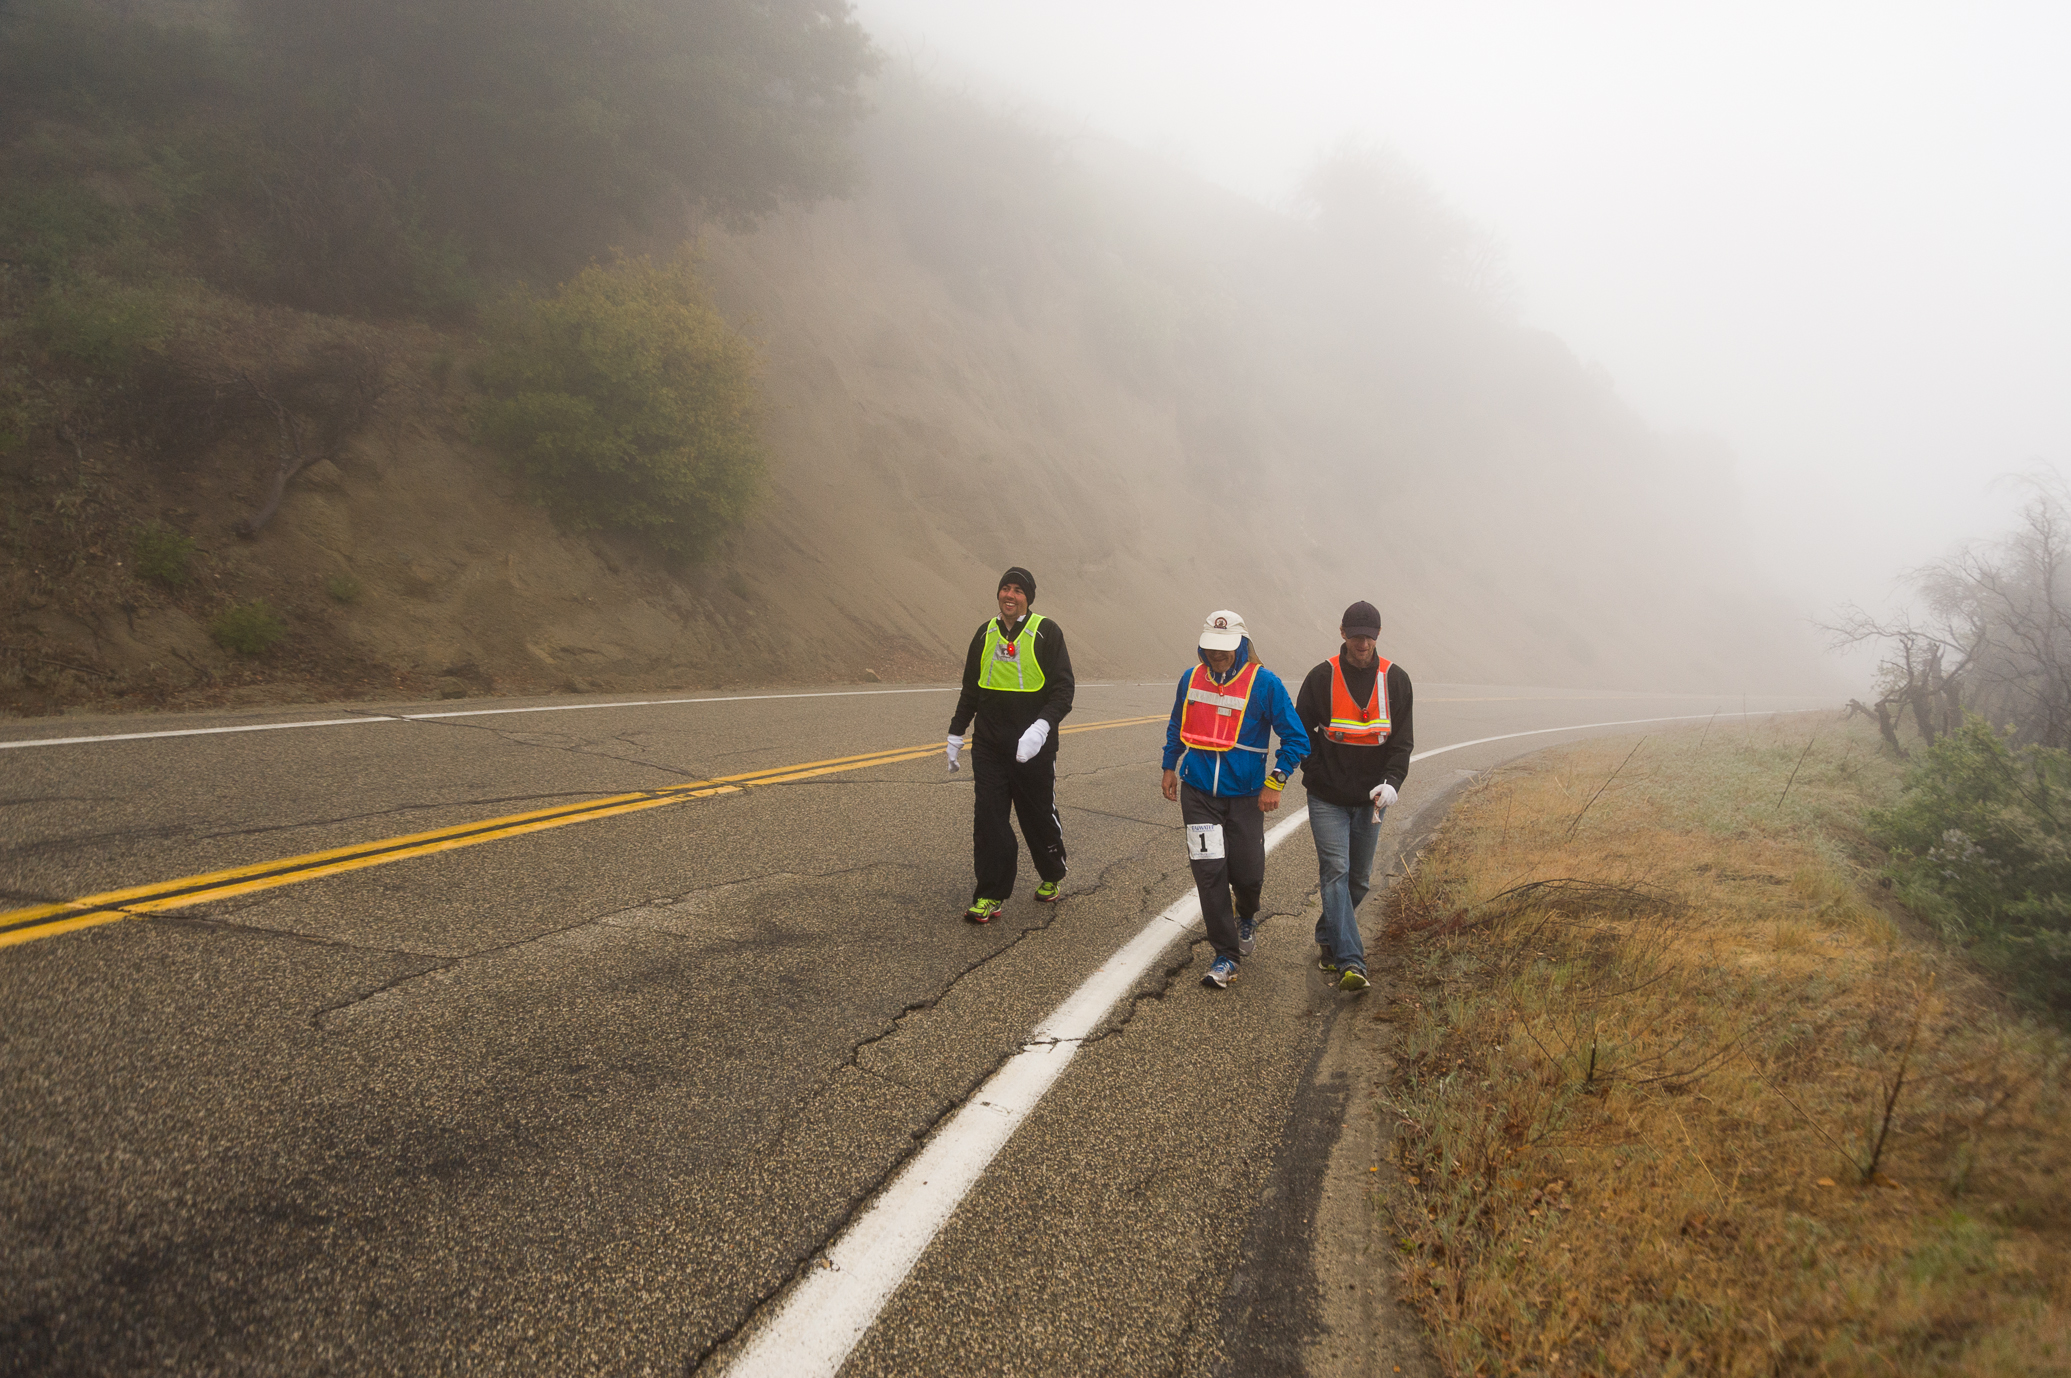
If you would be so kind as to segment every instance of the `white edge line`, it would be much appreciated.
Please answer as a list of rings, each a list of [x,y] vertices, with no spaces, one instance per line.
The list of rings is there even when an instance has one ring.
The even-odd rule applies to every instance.
[[[386,716],[369,715],[340,719],[258,724],[223,727],[44,739],[34,739],[0,742],[0,750],[174,737],[193,736],[372,723],[397,720]]]
[[[961,686],[939,686],[922,688],[863,691],[826,691],[802,693],[720,696],[660,700],[570,704],[413,714],[369,714],[346,718],[251,724],[206,728],[23,740],[0,742],[0,750],[323,727],[368,723],[429,721],[480,716],[755,701],[956,692]]]
[[[1168,947],[1184,938],[1200,917],[1198,895],[1190,891],[1157,915],[1036,1026],[1031,1038],[956,1111],[872,1203],[810,1265],[775,1313],[725,1369],[728,1378],[832,1378],[993,1158],[1068,1066],[1080,1046]],[[1697,714],[1535,729],[1461,742],[1413,754],[1412,762],[1468,747],[1534,735],[1716,717]],[[1305,807],[1274,826],[1263,839],[1269,854],[1308,820]]]

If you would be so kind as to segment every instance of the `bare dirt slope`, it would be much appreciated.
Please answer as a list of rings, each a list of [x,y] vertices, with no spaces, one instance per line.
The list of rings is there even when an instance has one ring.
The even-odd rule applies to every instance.
[[[1027,565],[1086,677],[1168,675],[1185,665],[1202,613],[1231,606],[1247,615],[1267,661],[1292,670],[1329,651],[1337,612],[1362,596],[1384,609],[1387,651],[1427,679],[1670,688],[1805,689],[1824,674],[1803,633],[1755,594],[1731,554],[1729,495],[1708,465],[1651,434],[1555,340],[1521,331],[1387,232],[1421,211],[1388,200],[1297,222],[1105,149],[1077,155],[967,106],[918,91],[888,91],[864,142],[869,184],[854,199],[784,212],[748,232],[706,226],[697,237],[720,306],[765,344],[771,472],[760,512],[702,568],[677,570],[628,540],[558,531],[466,438],[466,341],[391,331],[375,349],[387,382],[356,431],[293,483],[277,519],[249,541],[232,530],[261,501],[277,447],[263,427],[229,431],[174,461],[141,458],[115,434],[51,436],[5,459],[11,540],[0,620],[0,692],[23,712],[89,701],[172,704],[370,694],[674,687],[952,677],[1002,568]],[[132,577],[129,532],[153,520],[190,534],[200,547],[194,584],[172,590]],[[288,637],[265,657],[232,656],[205,633],[215,612],[258,597],[286,614]]]

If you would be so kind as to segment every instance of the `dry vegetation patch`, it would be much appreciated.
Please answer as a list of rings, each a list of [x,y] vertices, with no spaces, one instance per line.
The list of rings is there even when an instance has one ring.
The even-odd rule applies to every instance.
[[[1858,818],[1895,792],[1897,772],[1870,731],[1807,717],[1565,748],[1498,773],[1470,793],[1389,905],[1405,1036],[1392,1090],[1400,1179],[1383,1198],[1408,1261],[1407,1284],[1453,1373],[2038,1373],[2071,1371],[2071,1193],[2065,1180],[2071,1045],[2059,1030],[2020,1019],[1963,961],[1940,948],[1882,890]]]

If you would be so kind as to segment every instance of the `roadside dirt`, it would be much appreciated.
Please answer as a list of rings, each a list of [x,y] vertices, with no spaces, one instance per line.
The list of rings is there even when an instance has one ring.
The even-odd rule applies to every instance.
[[[1312,1081],[1331,1080],[1342,1087],[1342,1125],[1325,1169],[1315,1217],[1314,1267],[1322,1300],[1323,1334],[1303,1353],[1307,1378],[1442,1378],[1443,1369],[1432,1350],[1424,1323],[1400,1297],[1399,1250],[1380,1202],[1393,1184],[1392,1123],[1386,1127],[1376,1106],[1392,1074],[1409,989],[1400,981],[1401,963],[1378,938],[1369,951],[1375,983],[1368,993],[1338,1013]],[[1398,876],[1435,836],[1472,772],[1454,772],[1454,783],[1416,812],[1404,833],[1376,858],[1376,873]],[[1376,926],[1386,906],[1386,887],[1378,884],[1362,908]],[[1315,922],[1313,910],[1301,922]]]
[[[1423,1321],[1402,1299],[1400,1255],[1381,1204],[1394,1183],[1393,1120],[1384,1126],[1377,1104],[1392,1074],[1406,992],[1398,979],[1401,963],[1377,938],[1369,953],[1375,985],[1361,996],[1340,996],[1317,971],[1309,970],[1311,1013],[1325,1017],[1320,1043],[1296,1091],[1276,1158],[1254,1204],[1240,1258],[1220,1304],[1221,1375],[1248,1378],[1443,1378]],[[1386,904],[1387,877],[1400,873],[1436,833],[1471,772],[1452,772],[1454,783],[1416,811],[1402,832],[1387,834],[1375,860],[1377,883],[1365,906],[1376,924]],[[1320,911],[1313,892],[1300,913],[1273,920],[1271,941],[1301,949],[1303,967],[1313,967],[1312,934]],[[1314,853],[1298,847],[1286,864],[1310,865]]]
[[[1392,1006],[1403,994],[1378,963],[1380,977],[1361,1005],[1340,1015],[1316,1074],[1342,1084],[1344,1092],[1342,1131],[1330,1155],[1317,1208],[1314,1264],[1322,1299],[1323,1334],[1303,1354],[1307,1378],[1441,1378],[1443,1370],[1431,1352],[1423,1321],[1400,1299],[1396,1244],[1376,1200],[1381,1175],[1394,1172],[1388,1137],[1375,1110],[1375,1100],[1393,1068],[1391,1053],[1400,1036]]]

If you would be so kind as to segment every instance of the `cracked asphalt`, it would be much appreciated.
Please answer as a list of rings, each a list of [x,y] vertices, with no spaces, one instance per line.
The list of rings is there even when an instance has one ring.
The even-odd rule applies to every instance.
[[[0,948],[0,1373],[710,1373],[850,1216],[1068,993],[1189,885],[1176,808],[1158,797],[1159,723],[1066,735],[1058,796],[1072,863],[1062,905],[1034,905],[1032,872],[998,924],[969,927],[969,775],[945,776],[940,756],[679,803]],[[1270,860],[1261,947],[1228,993],[1200,989],[1206,943],[1176,949],[1085,1049],[927,1252],[848,1363],[850,1374],[1311,1373],[1326,1323],[1297,1247],[1276,1246],[1277,1285],[1260,1294],[1245,1272],[1263,1211],[1304,1237],[1314,1206],[1268,1182],[1311,1181],[1286,1155],[1329,1156],[1340,1125],[1290,1125],[1291,1113],[1368,1113],[1301,1092],[1346,1004],[1313,970],[1314,855],[1304,832]],[[476,821],[528,808],[940,740],[955,695],[950,691],[695,703],[60,746],[2,752],[0,890],[13,907]],[[1429,685],[1419,687],[1418,748],[1566,723],[1739,709],[1739,702]],[[0,741],[348,716],[362,707],[0,725]],[[1451,753],[1415,770],[1388,834],[1469,772],[1577,734],[1547,734]],[[1163,685],[1083,685],[1069,727],[1169,709]]]

